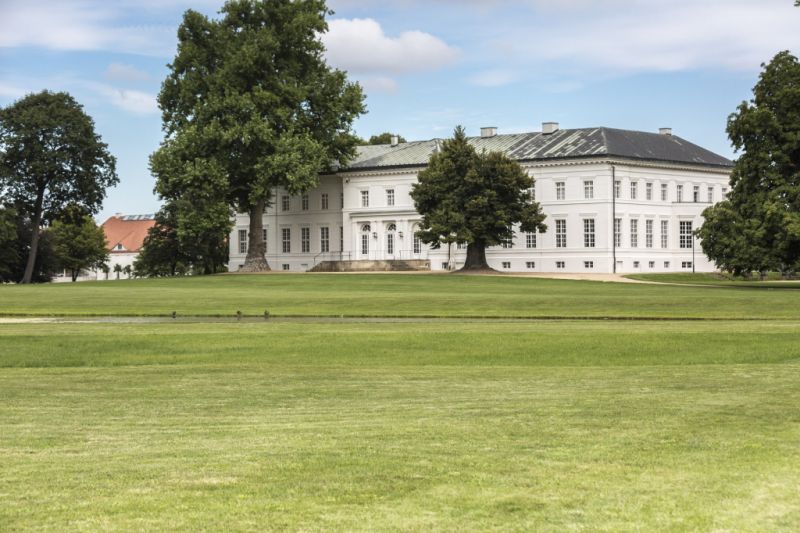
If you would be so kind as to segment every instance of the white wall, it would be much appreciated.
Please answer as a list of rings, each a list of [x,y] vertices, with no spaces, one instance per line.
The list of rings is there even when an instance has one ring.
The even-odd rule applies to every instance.
[[[542,205],[548,227],[546,233],[536,235],[536,248],[528,248],[525,235],[517,231],[512,248],[493,247],[486,251],[489,265],[499,270],[523,272],[613,272],[616,259],[617,273],[689,271],[714,271],[714,265],[703,255],[697,240],[694,248],[681,248],[679,242],[679,221],[692,221],[694,230],[702,224],[702,210],[709,206],[707,192],[711,187],[714,203],[722,199],[722,189],[728,187],[728,173],[720,170],[618,161],[613,166],[614,177],[620,184],[620,197],[613,202],[612,163],[598,160],[523,165],[536,180],[536,198]],[[435,251],[422,244],[417,252],[414,248],[414,230],[420,218],[409,194],[417,176],[418,169],[345,173],[335,176],[323,176],[319,187],[309,192],[309,210],[302,210],[300,196],[291,197],[289,212],[281,209],[282,190],[278,192],[275,203],[263,217],[268,232],[267,258],[272,268],[305,271],[324,259],[430,259],[433,270],[443,269],[448,260],[447,246]],[[230,270],[237,270],[246,257],[239,249],[239,230],[247,230],[248,216],[237,215],[231,239]],[[595,247],[584,246],[584,219],[595,220]],[[330,254],[320,254],[319,227],[330,227]],[[556,247],[556,220],[566,220],[566,247]],[[452,245],[450,252],[451,264],[456,268],[463,264],[467,252]],[[622,220],[621,247],[613,248],[613,221],[615,217]],[[282,253],[280,231],[283,227],[291,230],[291,253]],[[303,226],[310,230],[310,251],[302,252],[300,237]],[[668,222],[667,247],[661,247],[661,220]],[[631,220],[638,220],[638,242],[634,248],[631,236]],[[653,222],[652,247],[647,247],[646,220]],[[329,210],[318,209],[322,192],[329,194]],[[590,180],[594,186],[592,198],[585,198],[585,184]],[[564,199],[557,198],[557,184],[564,183]],[[677,202],[677,185],[683,185],[683,202]],[[362,206],[362,190],[369,193],[369,206]],[[661,184],[667,185],[668,199],[661,201]],[[338,230],[341,225],[344,235],[340,257]],[[636,199],[631,197],[631,182],[638,183]],[[646,183],[652,183],[652,199],[646,197]],[[699,186],[699,201],[694,203],[693,186]],[[387,193],[394,190],[394,205],[388,205]],[[390,253],[388,239],[392,232],[393,248]],[[365,235],[367,245],[365,254],[362,246]]]

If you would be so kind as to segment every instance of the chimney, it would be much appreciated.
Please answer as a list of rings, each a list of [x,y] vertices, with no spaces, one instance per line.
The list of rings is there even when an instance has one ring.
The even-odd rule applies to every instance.
[[[481,127],[480,130],[481,138],[488,138],[493,137],[497,135],[497,127]]]
[[[548,134],[548,135],[556,132],[559,128],[559,123],[555,122],[543,122],[542,125],[542,133],[544,134]]]
[[[390,141],[391,146],[397,146],[399,143],[399,137],[396,135],[392,135]]]
[[[672,128],[668,127],[662,127],[664,128],[659,128],[659,134],[664,135],[671,136],[672,134]]]

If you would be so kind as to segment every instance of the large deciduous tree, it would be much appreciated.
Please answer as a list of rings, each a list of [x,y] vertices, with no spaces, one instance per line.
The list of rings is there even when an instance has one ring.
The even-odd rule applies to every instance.
[[[385,132],[377,135],[372,135],[368,141],[364,144],[373,145],[377,145],[390,144],[392,140],[392,137],[397,137],[399,143],[403,143],[407,142],[405,138],[400,135],[389,132]]]
[[[82,270],[89,268],[98,268],[108,260],[109,254],[103,229],[96,224],[92,217],[81,213],[79,209],[75,209],[53,222],[50,228],[50,233],[53,244],[53,248],[59,267],[70,272],[72,282],[76,281]]]
[[[414,185],[411,195],[422,218],[418,235],[422,241],[436,247],[454,242],[467,243],[467,257],[463,270],[476,270],[489,269],[485,253],[486,247],[496,245],[513,238],[513,226],[517,224],[522,232],[545,231],[544,216],[538,203],[533,201],[529,193],[534,181],[517,162],[500,152],[488,152],[478,153],[468,141],[464,129],[460,126],[455,129],[454,138],[443,141],[441,149],[431,156],[428,167],[419,173],[418,183]]]
[[[225,205],[250,215],[249,247],[244,269],[251,271],[268,270],[262,233],[262,217],[276,187],[283,187],[291,194],[299,194],[318,184],[318,174],[337,164],[344,164],[354,155],[357,138],[350,132],[354,119],[365,111],[361,87],[348,81],[345,73],[331,68],[325,63],[320,35],[327,30],[326,15],[331,14],[323,0],[230,0],[222,7],[220,19],[212,20],[192,10],[186,12],[178,32],[178,51],[158,98],[163,117],[165,140],[151,159],[151,168],[158,180],[156,191],[167,200],[178,200],[195,190],[194,202],[201,198],[204,209],[216,219],[210,224],[218,225]]]
[[[119,181],[115,172],[115,160],[94,130],[94,122],[68,93],[43,92],[26,96],[0,111],[0,198],[15,206],[20,216],[29,220],[32,228],[25,269],[22,278],[22,283],[32,282],[40,240],[40,227],[57,218],[62,209],[70,204],[78,205],[91,214],[96,213],[101,206],[108,187],[115,185]]]
[[[781,52],[764,68],[754,89],[754,98],[749,102],[743,102],[729,118],[727,131],[734,148],[742,154],[736,161],[730,179],[731,189],[728,198],[704,211],[705,222],[698,232],[704,252],[723,270],[746,275],[754,271],[775,270],[790,273],[800,269],[800,62],[788,52]]]

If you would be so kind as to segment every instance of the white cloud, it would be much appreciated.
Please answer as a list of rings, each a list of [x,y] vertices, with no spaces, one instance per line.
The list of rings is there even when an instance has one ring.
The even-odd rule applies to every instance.
[[[170,56],[174,50],[175,30],[174,26],[140,26],[126,25],[119,22],[127,15],[118,4],[81,0],[43,1],[17,0],[4,0],[0,22],[0,48],[34,46],[58,50],[82,51],[103,50],[157,56]]]
[[[379,23],[372,19],[334,19],[329,22],[329,32],[323,35],[323,41],[327,49],[326,55],[331,64],[353,73],[390,74],[400,74],[438,69],[454,62],[458,56],[458,51],[433,35],[419,31],[406,31],[395,37],[390,37],[385,34]]]
[[[475,85],[485,87],[497,87],[510,84],[518,80],[519,76],[517,73],[509,69],[493,69],[481,72],[480,72],[470,77],[469,81]]]
[[[106,69],[104,73],[105,78],[112,81],[129,82],[137,82],[148,81],[150,78],[149,74],[130,65],[118,63],[111,63]]]
[[[800,49],[800,10],[783,0],[672,0],[668,1],[616,0],[610,3],[594,3],[578,14],[566,8],[569,13],[553,14],[549,19],[525,28],[520,27],[509,29],[509,34],[494,41],[493,45],[499,56],[510,51],[516,61],[534,62],[545,61],[557,68],[565,66],[616,73],[690,70],[706,68],[753,71],[782,49]]]
[[[398,88],[397,82],[393,79],[389,77],[377,76],[363,76],[357,79],[367,92],[372,92],[372,91],[392,93],[396,92]]]
[[[107,84],[91,81],[75,80],[74,85],[87,89],[102,97],[116,107],[128,112],[135,114],[153,114],[159,112],[156,98],[153,94],[141,91],[124,89]]]

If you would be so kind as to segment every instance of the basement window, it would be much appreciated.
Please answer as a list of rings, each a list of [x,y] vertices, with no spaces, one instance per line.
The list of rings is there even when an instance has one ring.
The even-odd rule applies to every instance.
[[[282,264],[282,270],[285,271],[289,271],[290,269],[290,265],[288,264]]]
[[[535,262],[528,261],[527,263],[526,261],[526,268],[529,269],[535,269]]]
[[[682,263],[682,268],[687,269],[692,268],[692,262],[690,261],[685,261],[683,262]]]
[[[648,263],[649,268],[653,269],[654,267],[655,269],[655,261],[649,261],[649,265]]]
[[[565,267],[565,262],[563,261],[556,261],[556,268],[559,269],[564,269]]]
[[[670,268],[670,262],[668,261],[664,261],[663,266],[664,264],[664,268]]]
[[[502,268],[506,269],[510,269],[511,267],[511,263],[509,262],[502,262]]]
[[[589,269],[593,269],[594,267],[594,262],[592,261],[584,261],[584,268]]]

